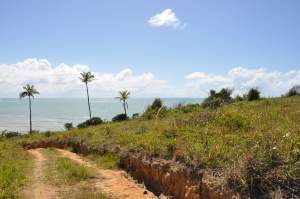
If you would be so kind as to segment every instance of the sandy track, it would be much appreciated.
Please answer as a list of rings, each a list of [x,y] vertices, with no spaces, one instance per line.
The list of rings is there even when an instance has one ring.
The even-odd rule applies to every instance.
[[[57,149],[61,154],[61,155],[79,163],[85,166],[90,167],[96,170],[98,177],[94,182],[95,188],[108,195],[118,199],[155,199],[157,198],[154,194],[149,191],[145,190],[142,185],[138,184],[127,176],[127,175],[124,171],[120,171],[100,169],[93,163],[84,159],[78,155],[74,153],[65,150]]]
[[[28,189],[24,190],[24,194],[27,198],[34,199],[53,199],[57,198],[57,194],[55,190],[55,188],[50,185],[44,183],[43,179],[44,175],[45,162],[46,160],[41,151],[43,149],[35,149],[33,150],[28,150],[29,153],[34,156],[33,174],[32,179],[32,184]]]

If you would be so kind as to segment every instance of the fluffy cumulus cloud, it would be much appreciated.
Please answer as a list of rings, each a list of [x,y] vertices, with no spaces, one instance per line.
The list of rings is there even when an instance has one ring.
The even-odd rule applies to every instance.
[[[27,59],[21,62],[13,64],[0,64],[0,86],[1,92],[0,97],[16,97],[22,88],[22,86],[28,83],[35,85],[40,92],[42,97],[76,97],[85,95],[84,85],[80,82],[79,77],[80,72],[90,70],[87,65],[73,65],[71,66],[63,63],[53,67],[48,60],[32,58],[33,59]],[[90,85],[92,96],[97,97],[108,97],[115,96],[117,91],[124,89],[130,90],[135,96],[152,96],[161,94],[167,86],[167,82],[164,80],[159,80],[151,73],[144,73],[136,75],[131,69],[127,68],[117,73],[112,73],[93,71],[96,79]]]
[[[151,17],[148,21],[149,25],[155,27],[161,27],[163,26],[168,27],[179,28],[183,28],[187,25],[181,21],[171,9],[166,9],[160,13],[157,14]]]
[[[230,70],[225,74],[212,74],[200,72],[196,72],[189,74],[185,76],[186,81],[185,88],[187,93],[196,93],[201,96],[207,96],[210,89],[214,89],[218,90],[222,88],[230,88],[234,89],[234,94],[242,94],[246,92],[249,88],[256,87],[261,90],[262,94],[265,96],[278,96],[287,92],[287,90],[293,86],[293,85],[300,84],[300,70],[294,70],[286,72],[270,71],[266,69],[262,68],[253,69],[249,69],[242,67],[237,67]]]

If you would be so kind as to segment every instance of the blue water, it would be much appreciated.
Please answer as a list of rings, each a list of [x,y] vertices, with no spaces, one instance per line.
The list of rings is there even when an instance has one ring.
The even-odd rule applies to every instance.
[[[36,98],[32,103],[32,111],[33,129],[42,131],[53,130],[63,130],[65,122],[71,122],[75,125],[84,120],[88,119],[89,115],[88,112],[87,99],[81,98],[55,99],[54,98],[42,99]],[[28,132],[29,126],[29,116],[28,99],[0,99],[0,131],[7,130],[11,131]],[[112,98],[96,98],[91,100],[92,115],[100,117],[103,119],[110,120],[115,115],[123,112],[123,107],[119,100]],[[129,107],[128,114],[131,115],[134,113],[142,113],[153,100],[152,98],[132,98],[128,100]],[[199,103],[202,99],[194,98],[164,98],[163,101],[166,106],[171,107],[175,106],[179,103],[187,104],[190,103]]]

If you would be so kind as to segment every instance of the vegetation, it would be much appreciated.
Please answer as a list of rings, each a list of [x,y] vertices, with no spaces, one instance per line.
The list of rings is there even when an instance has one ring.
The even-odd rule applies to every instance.
[[[27,85],[23,87],[23,91],[19,94],[20,98],[28,97],[29,101],[29,105],[30,117],[30,131],[28,132],[32,133],[32,118],[31,103],[31,98],[34,98],[34,94],[35,95],[40,93],[34,88],[34,85],[31,85],[27,84]]]
[[[260,198],[271,192],[280,192],[287,198],[300,197],[300,114],[299,110],[300,96],[263,99],[260,100],[260,92],[256,89],[250,89],[245,100],[233,100],[231,96],[232,91],[228,89],[223,89],[218,92],[212,90],[209,97],[200,105],[179,105],[174,108],[166,108],[160,99],[156,99],[146,110],[141,117],[131,119],[125,122],[109,122],[103,123],[100,118],[92,118],[86,121],[77,129],[72,129],[66,133],[35,134],[13,137],[8,140],[28,141],[49,139],[62,140],[68,138],[79,140],[88,145],[111,146],[117,146],[125,153],[132,149],[139,149],[157,157],[179,161],[194,169],[203,169],[213,172],[222,177],[226,185],[246,196],[253,198]],[[87,172],[70,162],[64,159],[58,159],[55,164],[57,165],[56,169],[62,174],[64,179],[72,179],[77,180],[90,176]],[[117,167],[119,159],[111,153],[101,157],[89,154],[89,158],[106,168],[113,168]],[[2,181],[8,182],[13,177],[3,177]],[[10,186],[1,184],[0,188]],[[22,184],[20,179],[16,184]],[[4,159],[10,159],[4,155]],[[10,189],[5,188],[11,193]],[[88,127],[83,129],[80,127]]]
[[[180,106],[173,109],[164,109],[164,114],[159,116],[160,120],[142,117],[119,123],[107,123],[85,129],[73,129],[66,134],[62,133],[53,135],[49,138],[62,139],[68,138],[83,140],[88,144],[99,145],[117,145],[124,151],[134,148],[142,149],[148,153],[168,159],[180,161],[192,167],[213,170],[225,178],[228,185],[240,192],[247,194],[254,194],[253,198],[279,187],[283,193],[299,195],[300,163],[300,111],[294,111],[299,109],[300,97],[282,98],[264,99],[250,102],[246,101],[239,101],[226,104],[216,109],[205,109],[197,105]],[[146,111],[153,110],[151,105]],[[38,139],[47,139],[41,135]],[[155,117],[158,112],[154,112]]]
[[[90,103],[90,99],[89,94],[88,83],[93,81],[94,79],[94,75],[90,72],[82,72],[81,75],[80,79],[84,84],[85,82],[86,88],[86,89],[88,101],[89,115],[91,121],[92,118]]]
[[[66,130],[71,130],[73,127],[74,129],[73,124],[74,123],[65,123],[64,126]]]
[[[103,120],[99,117],[92,117],[92,118],[81,123],[76,126],[79,128],[86,128],[90,126],[93,126],[98,125],[103,123]]]
[[[124,112],[124,113],[127,118],[127,113],[128,105],[127,101],[129,97],[130,93],[129,91],[125,90],[123,91],[119,91],[119,96],[117,97],[116,98],[120,100],[123,104]]]
[[[251,88],[248,92],[247,97],[248,101],[259,100],[260,98],[260,91],[256,88]]]
[[[232,90],[227,88],[224,88],[217,92],[215,90],[211,90],[210,93],[209,97],[204,100],[201,105],[204,109],[205,108],[215,109],[219,107],[224,103],[227,103],[232,101],[232,96],[231,98]]]
[[[28,180],[27,175],[31,167],[31,161],[29,155],[19,146],[15,144],[14,138],[7,139],[5,138],[0,138],[0,198],[6,199],[13,198],[20,198],[18,193],[22,187]]]
[[[125,114],[119,114],[114,117],[112,119],[113,122],[122,121],[128,120],[129,119],[127,115]]]
[[[163,105],[163,103],[161,99],[159,98],[155,98],[157,99],[154,99],[153,103],[149,106],[148,107],[144,113],[143,112],[143,117],[147,119],[154,119],[161,118],[165,116],[167,111],[167,107]]]
[[[96,162],[97,166],[101,168],[108,169],[117,169],[119,165],[119,161],[120,161],[119,157],[111,153],[107,153],[107,154],[100,156],[101,155],[92,154],[88,155],[87,158],[95,162]]]
[[[289,90],[287,94],[285,95],[288,97],[290,97],[300,95],[300,85],[296,85],[294,86],[290,89]]]

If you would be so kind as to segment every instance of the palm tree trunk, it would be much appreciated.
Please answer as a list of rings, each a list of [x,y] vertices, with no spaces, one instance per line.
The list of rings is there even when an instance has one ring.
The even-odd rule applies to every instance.
[[[123,104],[123,106],[126,117],[127,115],[126,106],[125,101],[124,99]]]
[[[29,103],[30,117],[30,129],[29,133],[32,133],[32,118],[31,105],[31,98],[29,95]]]
[[[87,83],[86,82],[86,86],[88,101],[89,115],[91,121],[91,110],[90,105],[89,92]]]

